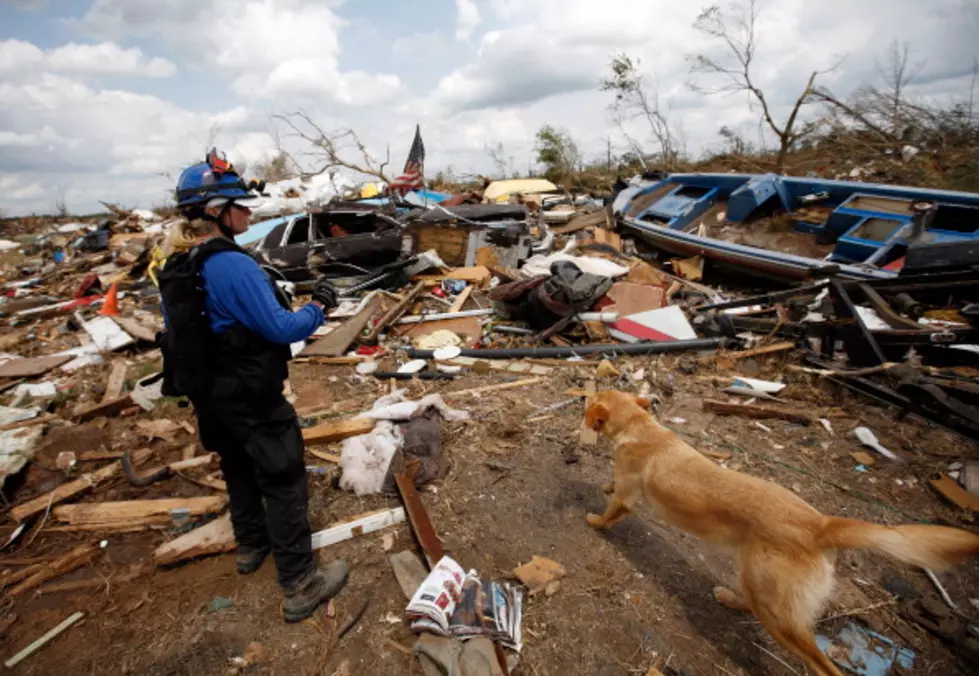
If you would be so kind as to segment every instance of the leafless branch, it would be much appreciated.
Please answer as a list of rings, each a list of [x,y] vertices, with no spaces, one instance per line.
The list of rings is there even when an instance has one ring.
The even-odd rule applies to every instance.
[[[390,153],[379,165],[354,130],[347,128],[328,132],[312,120],[305,112],[297,111],[292,113],[272,116],[290,130],[289,136],[300,140],[312,148],[303,152],[303,156],[315,164],[311,171],[302,171],[302,176],[306,177],[341,168],[378,178],[385,182],[389,181],[384,171],[390,160]],[[360,155],[361,160],[359,163],[346,158],[354,151]],[[289,159],[302,169],[303,164],[290,154]]]

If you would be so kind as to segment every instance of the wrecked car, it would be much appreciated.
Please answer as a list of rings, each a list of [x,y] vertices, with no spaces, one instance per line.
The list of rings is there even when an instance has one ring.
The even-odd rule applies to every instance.
[[[322,209],[276,219],[272,228],[258,240],[245,245],[259,262],[277,269],[287,280],[295,282],[308,281],[320,275],[343,277],[369,272],[397,260],[402,254],[403,226],[394,219],[378,211],[376,207],[349,203],[339,203]],[[256,224],[252,230],[261,230],[264,224]]]

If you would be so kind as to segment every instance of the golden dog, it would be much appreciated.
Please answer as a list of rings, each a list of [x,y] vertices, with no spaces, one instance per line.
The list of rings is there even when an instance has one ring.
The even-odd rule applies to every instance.
[[[821,514],[798,496],[777,484],[718,466],[659,423],[647,411],[648,401],[623,392],[604,391],[588,399],[583,423],[615,443],[613,477],[607,509],[601,516],[590,514],[585,518],[592,527],[604,529],[627,514],[641,496],[668,522],[710,542],[733,550],[738,556],[741,596],[721,586],[714,589],[715,598],[729,608],[751,611],[781,645],[804,661],[818,675],[843,676],[833,663],[818,649],[811,629],[831,593],[834,580],[833,557],[836,549],[876,549],[902,562],[938,571],[979,553],[979,535],[948,527],[921,525],[887,526]]]

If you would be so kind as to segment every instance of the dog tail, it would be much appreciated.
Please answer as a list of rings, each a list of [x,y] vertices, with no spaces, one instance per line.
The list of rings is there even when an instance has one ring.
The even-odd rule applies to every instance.
[[[819,538],[819,543],[823,549],[876,549],[901,562],[934,570],[941,570],[961,562],[971,556],[979,555],[979,536],[968,531],[942,526],[916,525],[887,526],[857,520],[835,517],[826,517]]]

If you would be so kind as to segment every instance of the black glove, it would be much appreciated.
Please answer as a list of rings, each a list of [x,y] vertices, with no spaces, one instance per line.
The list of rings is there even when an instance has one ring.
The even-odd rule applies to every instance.
[[[335,308],[338,304],[338,295],[336,289],[326,277],[320,277],[316,282],[313,288],[312,295],[312,300],[324,306],[325,310]]]

